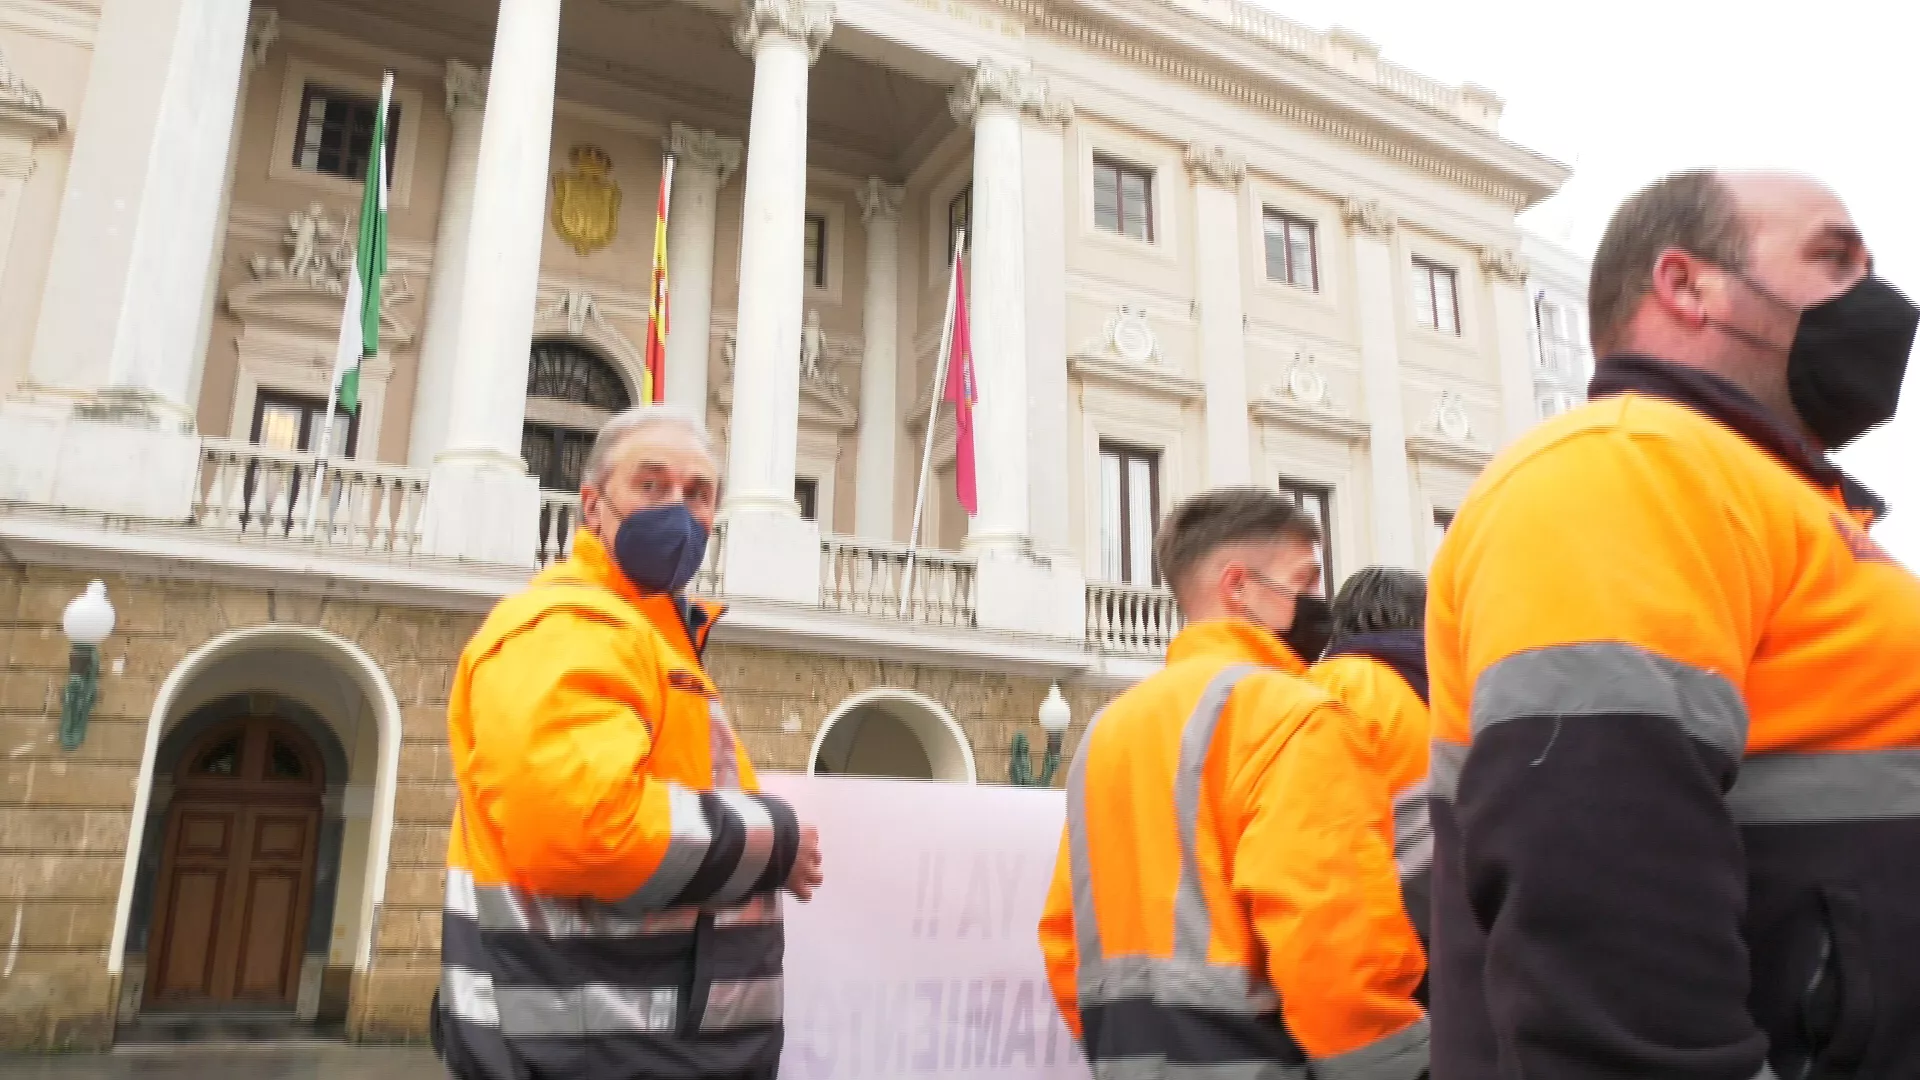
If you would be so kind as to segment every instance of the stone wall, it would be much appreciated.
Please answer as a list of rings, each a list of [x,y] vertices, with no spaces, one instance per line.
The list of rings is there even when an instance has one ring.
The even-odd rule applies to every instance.
[[[359,645],[377,662],[399,701],[403,736],[384,904],[375,917],[372,966],[352,973],[347,1023],[350,1036],[368,1042],[424,1039],[427,1006],[436,983],[445,852],[455,789],[446,741],[445,702],[459,651],[478,623],[477,616],[144,576],[104,575],[119,623],[102,651],[102,687],[85,742],[71,754],[60,749],[57,734],[68,647],[59,624],[65,606],[95,574],[41,567],[0,567],[0,797],[0,942],[8,950],[0,983],[0,1049],[85,1050],[110,1045],[118,988],[106,965],[147,724],[162,683],[190,652],[226,631],[272,623],[322,628]],[[716,643],[707,658],[757,766],[801,771],[822,722],[852,694],[880,687],[911,689],[944,705],[966,729],[982,783],[1005,782],[1011,736],[1023,727],[1037,747],[1042,741],[1034,718],[1050,683],[1044,679]],[[1068,746],[1109,693],[1068,685],[1076,725]]]

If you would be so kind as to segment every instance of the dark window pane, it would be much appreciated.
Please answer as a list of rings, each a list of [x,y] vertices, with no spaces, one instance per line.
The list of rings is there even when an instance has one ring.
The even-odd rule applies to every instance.
[[[1110,164],[1096,163],[1094,175],[1096,226],[1104,231],[1121,232],[1120,214],[1119,175],[1117,167]]]
[[[795,482],[795,499],[798,504],[801,518],[807,521],[817,521],[818,482],[810,478],[798,478]]]
[[[242,743],[241,736],[235,735],[204,753],[193,769],[196,774],[214,776],[236,776],[239,770]]]
[[[304,760],[298,752],[275,739],[271,744],[268,766],[268,777],[275,779],[304,779],[306,775],[306,768]]]
[[[1327,487],[1299,482],[1282,478],[1278,485],[1279,490],[1305,511],[1320,530],[1320,539],[1316,547],[1316,557],[1321,569],[1321,579],[1315,595],[1326,596],[1330,595],[1334,579],[1334,566],[1332,562],[1331,523],[1331,490]]]
[[[526,392],[528,396],[551,398],[617,412],[630,407],[631,398],[624,383],[612,367],[588,349],[568,341],[535,342],[531,352]]]
[[[824,217],[810,214],[805,216],[805,240],[804,266],[807,279],[814,288],[826,288],[826,248],[827,242],[826,223]]]
[[[1101,507],[1101,541],[1102,577],[1106,580],[1143,587],[1160,584],[1151,543],[1158,519],[1158,452],[1105,443],[1100,446],[1102,482]]]
[[[950,263],[956,253],[955,244],[961,230],[966,230],[968,234],[967,246],[970,251],[971,244],[971,189],[968,185],[950,200],[948,211],[948,259]]]
[[[304,91],[300,125],[294,156],[295,167],[356,180],[365,180],[371,150],[372,132],[378,107],[377,100],[309,84]],[[398,103],[390,101],[387,125],[387,157],[392,162],[396,150],[400,111]]]

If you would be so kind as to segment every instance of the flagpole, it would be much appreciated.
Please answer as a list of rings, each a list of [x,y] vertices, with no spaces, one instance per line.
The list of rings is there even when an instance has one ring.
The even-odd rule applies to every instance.
[[[344,369],[340,357],[336,356],[328,393],[324,425],[319,435],[313,486],[308,499],[308,510],[303,536],[311,538],[316,524],[318,506],[324,491],[324,479],[331,450],[331,442]],[[386,184],[388,171],[387,148],[382,139],[382,145],[369,147],[370,159],[377,164],[365,182]],[[380,131],[385,132],[385,121],[390,104],[395,74],[390,68],[384,71],[379,105]],[[343,320],[361,318],[360,312],[353,310],[352,290],[348,289],[343,300]],[[359,272],[357,265],[348,271],[357,276]],[[356,247],[356,265],[361,254]]]
[[[933,389],[934,393],[927,418],[922,459],[918,477],[905,572],[900,593],[899,618],[906,619],[916,566],[917,548],[923,515],[935,429],[940,407],[944,399],[954,326],[959,277],[957,269],[966,244],[966,229],[962,228],[955,231],[954,256],[950,263],[950,277]]]

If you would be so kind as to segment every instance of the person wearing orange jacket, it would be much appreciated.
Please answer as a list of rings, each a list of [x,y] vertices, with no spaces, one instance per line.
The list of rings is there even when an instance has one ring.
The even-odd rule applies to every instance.
[[[782,887],[804,901],[822,881],[817,835],[780,799],[756,791],[755,773],[700,659],[719,608],[687,601],[682,594],[700,564],[716,506],[718,470],[699,422],[665,405],[622,412],[602,429],[583,467],[582,522],[570,554],[496,607],[462,654],[449,701],[449,742],[459,793],[448,856],[440,988],[433,1007],[434,1046],[459,1080],[773,1079],[782,1046]]]
[[[1873,271],[1861,234],[1833,191],[1803,176],[1692,171],[1657,181],[1621,205],[1598,244],[1588,297],[1597,363],[1588,404],[1536,426],[1491,462],[1461,507],[1432,568],[1428,633],[1434,726],[1434,1078],[1545,1077],[1555,1080],[1913,1080],[1920,1076],[1920,578],[1881,551],[1867,529],[1885,507],[1827,457],[1894,414],[1920,311]]]
[[[1317,528],[1301,509],[1275,491],[1243,486],[1202,493],[1172,511],[1155,541],[1157,559],[1188,623],[1171,644],[1166,667],[1118,697],[1089,726],[1069,771],[1067,824],[1039,935],[1057,1005],[1099,1078],[1142,1080],[1198,1075],[1228,1080],[1416,1080],[1428,1068],[1427,1019],[1412,996],[1425,968],[1422,951],[1403,910],[1393,860],[1388,796],[1363,723],[1301,677],[1306,668],[1286,637],[1318,585]]]
[[[1423,943],[1429,941],[1432,837],[1429,815],[1428,761],[1431,736],[1425,632],[1426,580],[1416,572],[1371,566],[1352,574],[1342,585],[1331,605],[1332,640],[1323,659],[1309,669],[1307,679],[1331,694],[1369,726],[1376,740],[1376,752],[1392,803],[1393,844],[1405,907]]]

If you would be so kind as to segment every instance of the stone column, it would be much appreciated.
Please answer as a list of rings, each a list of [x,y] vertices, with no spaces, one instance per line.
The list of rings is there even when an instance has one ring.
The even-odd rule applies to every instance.
[[[719,191],[741,164],[741,141],[676,123],[671,125],[666,145],[675,158],[668,245],[671,300],[665,374],[665,401],[687,408],[703,419],[707,413],[708,381],[711,351],[711,320],[716,216]]]
[[[874,177],[859,190],[858,198],[867,232],[867,260],[856,467],[855,535],[863,539],[891,541],[895,526],[895,472],[900,421],[897,404],[900,266],[899,261],[899,216],[905,191]]]
[[[218,216],[247,35],[249,0],[106,0],[100,10],[88,83],[76,132],[37,322],[25,396],[34,397],[0,418],[0,499],[21,499],[132,516],[182,519],[188,515],[198,454],[191,394],[203,356],[195,354],[209,268],[219,247]]]
[[[1069,523],[1070,505],[1068,479],[1073,458],[1069,435],[1069,397],[1066,319],[1066,226],[1069,219],[1064,129],[1073,117],[1072,103],[1048,90],[1038,88],[1025,107],[1022,135],[1023,195],[1025,214],[1026,355],[1028,376],[1029,518],[1035,550],[1066,560],[1074,548]]]
[[[1029,543],[1026,313],[1021,111],[1032,89],[1030,75],[989,60],[981,62],[949,95],[954,119],[974,128],[971,263],[968,269],[972,344],[979,399],[975,407],[975,445],[979,504],[965,544],[970,551],[1020,551]]]
[[[1523,257],[1513,250],[1487,247],[1480,250],[1480,263],[1487,276],[1492,298],[1493,333],[1498,357],[1502,404],[1501,445],[1513,441],[1537,421],[1532,356],[1529,334],[1534,318],[1526,288],[1527,266]]]
[[[1372,487],[1373,563],[1417,570],[1416,545],[1398,351],[1400,315],[1398,283],[1404,278],[1391,241],[1397,223],[1395,215],[1376,200],[1347,201],[1342,214],[1354,237],[1363,387],[1371,431],[1369,451]]]
[[[473,229],[473,212],[487,90],[487,74],[460,61],[448,60],[444,73],[445,105],[452,131],[443,183],[415,393],[409,444],[409,463],[416,468],[430,468],[438,454],[446,448],[454,380],[459,376],[457,338],[461,321],[463,277]]]
[[[553,113],[561,0],[500,0],[471,210],[472,221],[458,281],[460,307],[452,350],[459,370],[451,381],[447,447],[435,457],[423,522],[423,545],[434,554],[516,565],[532,565],[537,555],[539,493],[536,479],[528,475],[519,452],[524,413],[526,377],[541,256]]]
[[[202,379],[217,307],[223,257],[227,244],[232,189],[235,179],[252,72],[263,64],[280,35],[279,14],[275,8],[255,8],[250,18],[246,53],[242,66],[217,217],[215,255],[210,262],[199,327],[192,355],[200,359],[195,365],[187,399],[188,408],[197,408],[201,395]]]
[[[735,44],[754,60],[754,80],[746,158],[738,322],[728,454],[727,543],[735,552],[751,552],[753,557],[725,559],[726,593],[817,604],[819,598],[818,526],[800,519],[793,497],[798,426],[809,73],[834,25],[832,5],[814,0],[745,0],[735,28]]]
[[[3,278],[21,202],[28,182],[36,167],[35,150],[42,141],[60,134],[66,127],[66,117],[62,111],[47,107],[41,95],[11,70],[4,57],[0,55],[0,278]],[[11,388],[0,384],[0,393]]]
[[[1184,157],[1195,184],[1195,289],[1199,311],[1198,344],[1206,396],[1206,475],[1209,486],[1249,483],[1252,474],[1245,344],[1245,300],[1240,251],[1242,235],[1239,192],[1246,173],[1245,159],[1220,147],[1195,145],[1189,146]]]

